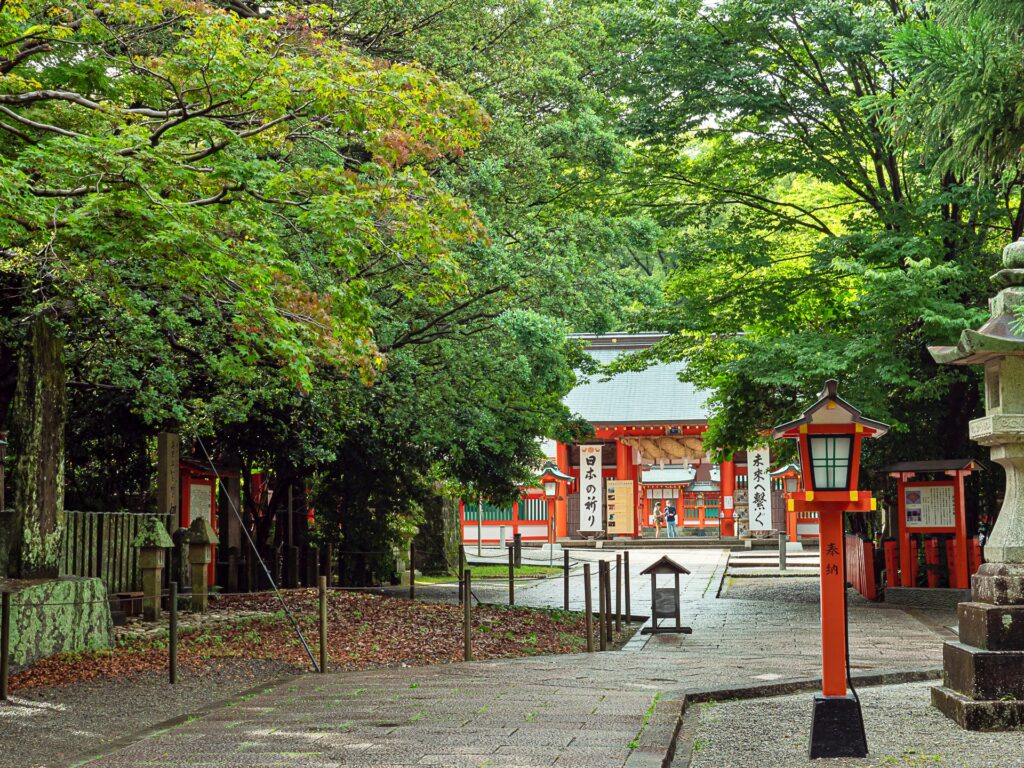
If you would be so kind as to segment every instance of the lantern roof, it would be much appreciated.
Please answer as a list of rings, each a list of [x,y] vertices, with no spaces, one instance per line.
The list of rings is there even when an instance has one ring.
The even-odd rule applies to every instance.
[[[812,425],[831,425],[854,424],[863,428],[864,437],[880,437],[888,432],[889,428],[886,424],[864,417],[861,411],[838,396],[838,382],[833,379],[826,381],[817,401],[808,408],[798,419],[778,425],[773,430],[772,435],[775,439],[796,437],[804,430],[800,428]]]
[[[556,464],[548,460],[542,467],[536,478],[537,480],[542,481],[548,477],[558,480],[569,482],[575,479],[571,476],[560,471]]]
[[[956,346],[931,346],[927,349],[937,363],[961,365],[983,364],[989,360],[1008,355],[1024,355],[1024,336],[1016,331],[1017,323],[1016,311],[1024,300],[1024,238],[1004,247],[1002,258],[1004,268],[990,278],[1002,290],[989,302],[990,318],[979,330],[965,329],[962,333]]]
[[[657,561],[642,571],[640,575],[657,574],[689,574],[690,571],[667,556],[663,556]]]

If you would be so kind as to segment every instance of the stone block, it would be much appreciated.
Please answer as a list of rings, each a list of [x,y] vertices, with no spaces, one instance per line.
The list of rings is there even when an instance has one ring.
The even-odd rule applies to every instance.
[[[979,731],[1004,731],[1024,726],[1024,701],[1006,700],[974,700],[946,687],[933,687],[931,691],[932,704],[945,715],[966,730]]]
[[[972,577],[972,596],[973,602],[988,603],[998,605],[1024,605],[1024,564],[990,563],[981,564],[979,569]]]
[[[840,696],[828,696],[816,695],[814,699],[809,751],[809,758],[866,757],[868,750],[859,702],[852,695]]]
[[[956,642],[946,642],[943,649],[944,685],[970,698],[981,700],[995,700],[1008,698],[1024,700],[1024,651],[1002,651],[984,650]]]
[[[988,603],[966,602],[958,605],[959,629],[959,639],[964,644],[985,650],[1024,650],[1024,606],[993,605]]]
[[[12,591],[12,611],[10,649],[12,670],[16,671],[29,665],[39,659],[62,653],[107,648],[112,644],[112,621],[107,592],[101,580],[96,578],[63,577],[49,580],[0,580],[6,590]]]

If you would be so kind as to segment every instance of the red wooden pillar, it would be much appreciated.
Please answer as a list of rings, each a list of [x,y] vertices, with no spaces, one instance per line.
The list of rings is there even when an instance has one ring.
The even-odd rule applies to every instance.
[[[735,505],[735,462],[731,459],[722,462],[720,466],[720,486],[722,498],[720,536],[736,536],[734,515]]]
[[[899,586],[899,549],[897,541],[884,541],[883,545],[886,573],[886,584],[890,587],[895,587]]]
[[[934,538],[928,538],[925,542],[925,559],[927,567],[927,583],[930,588],[938,587],[939,583],[939,575],[938,571],[939,559],[939,542]]]
[[[909,575],[909,583],[905,583],[906,586],[916,587],[918,583],[919,569],[919,546],[917,538],[912,538],[908,548],[910,552]]]
[[[969,588],[966,518],[964,486],[964,472],[957,471],[954,480],[955,532],[956,568],[950,562],[949,577],[950,587],[965,589]]]
[[[917,571],[916,558],[916,541],[912,545],[906,524],[905,493],[905,477],[899,476],[897,490],[898,498],[898,520],[901,587],[916,587],[916,575]]]
[[[824,696],[846,696],[846,660],[845,605],[845,567],[843,559],[843,514],[838,511],[826,511],[819,514],[821,565],[821,581],[820,588],[823,680],[822,690]]]
[[[968,551],[969,561],[969,573],[972,575],[977,572],[983,560],[981,546],[978,537],[974,537],[970,539]]]
[[[564,493],[560,493],[554,504],[555,522],[555,532],[556,538],[564,538],[568,537],[567,512],[568,502],[567,497],[571,490],[570,484],[566,483],[564,489]],[[559,470],[567,475],[571,475],[569,445],[556,441],[556,463]]]
[[[635,449],[630,448],[630,478],[633,482],[634,500],[634,538],[640,538],[642,535],[643,511],[643,498],[641,486],[641,465],[634,460],[637,455]]]

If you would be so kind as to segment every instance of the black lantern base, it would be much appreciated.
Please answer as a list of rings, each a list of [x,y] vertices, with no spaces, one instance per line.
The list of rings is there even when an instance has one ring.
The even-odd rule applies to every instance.
[[[859,701],[850,695],[840,697],[816,695],[814,701],[809,750],[809,758],[866,757],[868,750]]]

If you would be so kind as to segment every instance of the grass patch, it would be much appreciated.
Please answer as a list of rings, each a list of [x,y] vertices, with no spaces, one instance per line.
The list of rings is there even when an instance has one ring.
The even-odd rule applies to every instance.
[[[508,579],[508,568],[506,563],[499,565],[470,565],[473,579]],[[514,569],[516,578],[534,578],[555,575],[559,575],[563,572],[561,567],[555,567],[531,565],[525,565]],[[417,577],[416,582],[418,584],[457,583],[458,579],[453,575],[442,574],[444,575],[424,575]]]
[[[655,695],[651,703],[645,712],[642,724],[636,736],[627,745],[630,750],[636,750],[639,746],[641,737],[652,717],[662,693],[659,690]]]

